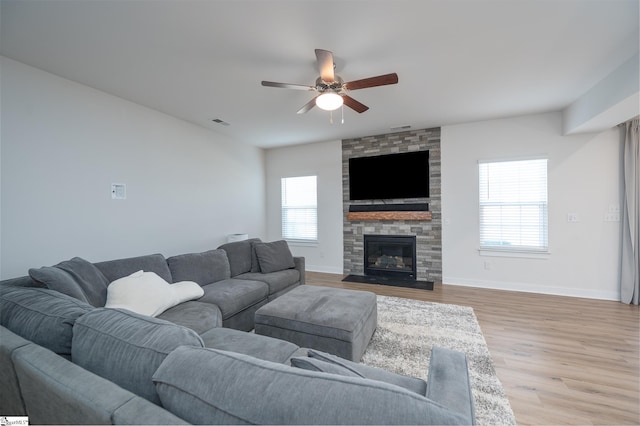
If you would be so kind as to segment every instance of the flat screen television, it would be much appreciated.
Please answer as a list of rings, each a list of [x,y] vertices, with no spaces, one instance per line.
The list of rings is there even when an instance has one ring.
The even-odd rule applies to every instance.
[[[417,151],[413,152],[366,157],[349,158],[349,200],[397,199],[418,198],[429,197],[429,151]]]

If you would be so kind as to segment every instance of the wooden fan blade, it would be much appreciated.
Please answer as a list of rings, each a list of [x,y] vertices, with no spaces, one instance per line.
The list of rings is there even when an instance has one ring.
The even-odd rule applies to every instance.
[[[345,89],[350,90],[354,90],[373,87],[385,85],[396,84],[398,83],[398,77],[396,73],[387,74],[348,82],[344,84]]]
[[[365,105],[347,95],[342,95],[343,99],[345,105],[349,107],[355,111],[359,113],[362,113],[368,110],[370,108]]]
[[[329,84],[335,82],[334,69],[334,61],[332,52],[325,50],[319,49],[315,49],[315,53],[316,55],[318,68],[321,78],[324,82]]]
[[[291,89],[310,91],[316,90],[315,87],[311,86],[294,84],[282,83],[267,81],[262,81],[261,85],[268,87],[284,88]]]
[[[315,104],[316,99],[319,95],[312,99],[299,110],[298,109],[297,114],[303,114],[307,112],[313,108],[316,104],[316,102]]]

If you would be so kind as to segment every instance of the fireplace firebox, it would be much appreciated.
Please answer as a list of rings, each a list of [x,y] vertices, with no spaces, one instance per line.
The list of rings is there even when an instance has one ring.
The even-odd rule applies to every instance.
[[[410,236],[368,235],[364,235],[364,271],[365,275],[373,275],[412,280],[416,280],[416,236]]]

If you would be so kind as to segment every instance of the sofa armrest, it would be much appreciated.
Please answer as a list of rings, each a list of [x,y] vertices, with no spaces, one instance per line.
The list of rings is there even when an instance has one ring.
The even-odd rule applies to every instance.
[[[306,283],[305,272],[305,258],[303,257],[295,257],[294,255],[294,259],[295,269],[297,269],[300,273],[300,285],[304,285]]]
[[[115,425],[138,425],[142,423],[152,425],[187,425],[189,423],[160,407],[140,397],[134,397],[118,408],[111,414],[111,422]]]
[[[467,424],[475,424],[475,416],[473,398],[468,371],[467,359],[465,353],[439,347],[433,347],[431,354],[426,393],[426,397],[463,416],[468,420]]]
[[[38,345],[30,344],[13,351],[12,358],[29,419],[32,424],[130,424],[152,423],[177,424],[185,422],[165,409],[130,392],[103,378],[98,376]]]

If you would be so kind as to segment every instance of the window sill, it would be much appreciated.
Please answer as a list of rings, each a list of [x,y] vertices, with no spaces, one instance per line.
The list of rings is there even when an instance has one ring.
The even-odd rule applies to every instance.
[[[295,240],[285,239],[290,246],[307,247],[316,247],[318,246],[318,242],[317,240],[313,241],[303,240]]]
[[[519,258],[540,259],[545,260],[550,257],[550,252],[546,251],[545,252],[529,251],[522,250],[522,251],[515,250],[487,249],[478,249],[480,256],[495,257],[508,257]]]

